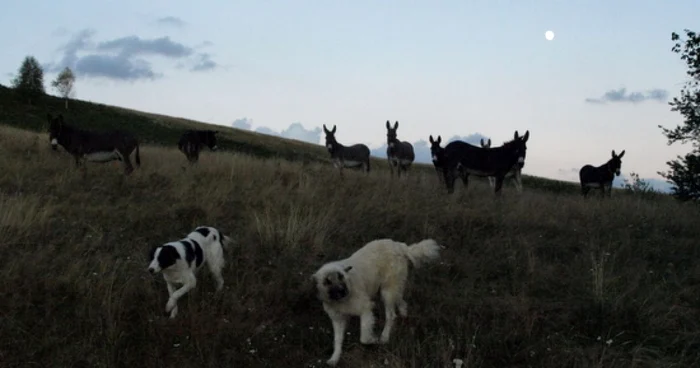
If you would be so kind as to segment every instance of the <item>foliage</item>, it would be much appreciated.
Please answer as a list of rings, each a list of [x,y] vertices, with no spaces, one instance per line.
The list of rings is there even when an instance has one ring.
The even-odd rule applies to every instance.
[[[631,172],[629,176],[630,179],[625,178],[623,186],[626,192],[644,197],[650,197],[662,194],[661,192],[653,188],[651,184],[645,180],[639,177],[639,173]]]
[[[71,69],[66,66],[59,74],[56,79],[52,82],[52,86],[56,89],[63,98],[65,98],[65,105],[66,111],[68,108],[68,98],[74,96],[74,90],[75,76]]]
[[[32,56],[27,56],[20,67],[18,73],[12,82],[13,88],[29,101],[30,105],[33,100],[35,100],[46,93],[43,82],[43,70],[37,60]]]
[[[688,67],[687,74],[690,78],[681,90],[680,97],[676,97],[669,103],[672,107],[670,111],[678,111],[684,118],[684,122],[673,129],[668,129],[659,125],[663,133],[667,137],[669,145],[676,142],[687,143],[692,143],[693,150],[684,157],[678,156],[676,160],[667,161],[670,170],[666,172],[659,172],[659,174],[675,185],[672,188],[672,194],[677,198],[684,201],[688,200],[697,201],[700,197],[700,155],[700,35],[685,28],[686,39],[682,40],[678,34],[673,31],[671,39],[676,42],[672,49],[673,52],[679,54]]]

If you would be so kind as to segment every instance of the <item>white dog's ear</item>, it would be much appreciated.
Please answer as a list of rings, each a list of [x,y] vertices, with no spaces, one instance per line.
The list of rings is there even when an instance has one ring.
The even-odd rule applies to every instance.
[[[349,266],[345,268],[344,271],[345,272],[347,273],[348,272],[353,268],[353,266]]]

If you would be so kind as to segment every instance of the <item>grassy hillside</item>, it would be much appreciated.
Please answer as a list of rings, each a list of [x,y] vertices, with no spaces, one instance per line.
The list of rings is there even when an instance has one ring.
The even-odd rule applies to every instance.
[[[330,355],[332,344],[331,322],[307,290],[309,275],[326,262],[346,257],[369,240],[387,237],[410,243],[429,237],[448,247],[439,263],[412,271],[406,296],[410,318],[398,321],[389,345],[360,347],[357,319],[351,321],[341,362],[342,367],[449,367],[453,358],[463,358],[466,367],[695,367],[700,365],[700,253],[697,209],[663,197],[647,200],[629,195],[584,202],[578,195],[528,189],[520,197],[509,185],[497,201],[482,182],[447,197],[432,172],[417,174],[399,183],[386,181],[385,172],[349,173],[342,181],[326,163],[294,162],[229,153],[213,154],[205,151],[198,166],[183,171],[183,156],[173,148],[150,145],[142,148],[143,167],[126,179],[114,165],[89,164],[87,178],[83,180],[67,153],[50,151],[47,134],[0,127],[0,248],[4,261],[0,263],[0,356],[3,367],[319,367]],[[225,289],[215,295],[213,281],[206,269],[200,273],[197,288],[181,299],[179,316],[171,321],[162,315],[168,294],[161,276],[148,275],[146,254],[152,246],[180,238],[199,225],[217,226],[235,240],[226,254]],[[175,130],[173,121],[160,125],[137,125],[136,115],[107,110],[113,122],[125,122],[144,135]],[[14,121],[40,127],[43,111],[28,109]],[[383,313],[378,306],[377,332],[383,327]],[[10,115],[3,104],[3,122]]]
[[[263,158],[281,158],[293,161],[316,162],[330,162],[329,155],[323,146],[310,144],[305,142],[266,135],[245,130],[198,122],[190,120],[111,106],[79,100],[70,100],[68,112],[64,106],[64,100],[47,95],[34,105],[28,105],[25,100],[16,96],[12,89],[0,85],[0,124],[7,125],[39,132],[47,130],[46,113],[62,113],[70,124],[86,129],[99,130],[113,129],[118,127],[132,132],[143,142],[151,144],[174,147],[184,129],[213,129],[221,131],[219,145],[224,150],[230,150]],[[524,187],[535,187],[558,192],[575,192],[579,190],[578,186],[572,183],[525,175],[523,181]],[[372,159],[373,170],[388,170],[385,157]],[[433,165],[416,164],[412,171],[433,172]],[[485,181],[485,179],[474,177],[473,181]],[[508,181],[507,186],[513,185]]]

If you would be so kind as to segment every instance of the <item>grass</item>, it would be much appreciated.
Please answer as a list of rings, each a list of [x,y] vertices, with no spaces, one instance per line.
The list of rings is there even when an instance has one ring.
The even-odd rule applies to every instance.
[[[650,199],[615,192],[610,200],[582,200],[577,193],[525,182],[522,196],[507,184],[501,198],[496,200],[487,185],[477,181],[465,192],[459,183],[453,196],[448,196],[431,170],[417,171],[406,179],[389,181],[385,165],[370,173],[348,172],[342,181],[328,163],[263,157],[233,152],[203,153],[198,166],[184,169],[185,157],[173,148],[148,144],[141,149],[143,166],[127,178],[112,164],[90,164],[84,180],[67,153],[50,151],[47,134],[0,126],[0,248],[4,262],[0,263],[0,361],[7,367],[321,367],[332,351],[332,327],[320,304],[308,294],[308,276],[324,263],[345,257],[372,239],[387,237],[410,243],[429,237],[448,247],[439,263],[412,272],[406,296],[409,307],[409,319],[398,323],[388,346],[361,347],[357,319],[351,323],[340,365],[346,367],[449,367],[453,358],[463,359],[465,367],[689,367],[700,366],[700,256],[697,207],[681,204],[664,195]],[[204,269],[196,288],[180,300],[178,318],[169,321],[163,311],[168,296],[162,277],[148,275],[146,254],[152,246],[180,238],[199,225],[217,226],[233,238],[224,271],[225,289],[215,295],[213,278]],[[382,327],[383,313],[378,309],[377,333]]]

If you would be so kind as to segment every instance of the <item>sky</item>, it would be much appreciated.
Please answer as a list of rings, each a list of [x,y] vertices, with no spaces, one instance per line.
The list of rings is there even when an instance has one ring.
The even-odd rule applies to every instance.
[[[482,137],[492,138],[493,147],[529,130],[528,153],[523,173],[577,182],[579,168],[586,164],[602,165],[611,157],[611,151],[627,151],[621,163],[623,173],[636,172],[662,187],[663,179],[656,173],[667,169],[666,162],[691,149],[678,143],[669,146],[658,125],[675,128],[683,118],[668,105],[687,79],[685,64],[672,51],[671,31],[699,30],[700,0],[675,0],[672,7],[659,0],[551,0],[335,1],[202,1],[198,3],[170,0],[66,1],[7,0],[0,16],[0,38],[4,57],[0,59],[0,83],[8,85],[26,55],[32,55],[44,66],[46,91],[55,95],[49,84],[66,65],[77,74],[75,98],[241,128],[323,144],[322,125],[337,126],[336,138],[343,144],[366,143],[378,157],[385,157],[386,121],[399,121],[398,138],[415,144],[418,161],[431,162],[425,151],[429,135],[447,140],[462,139],[475,143]],[[551,42],[544,38],[548,29],[556,35]]]

